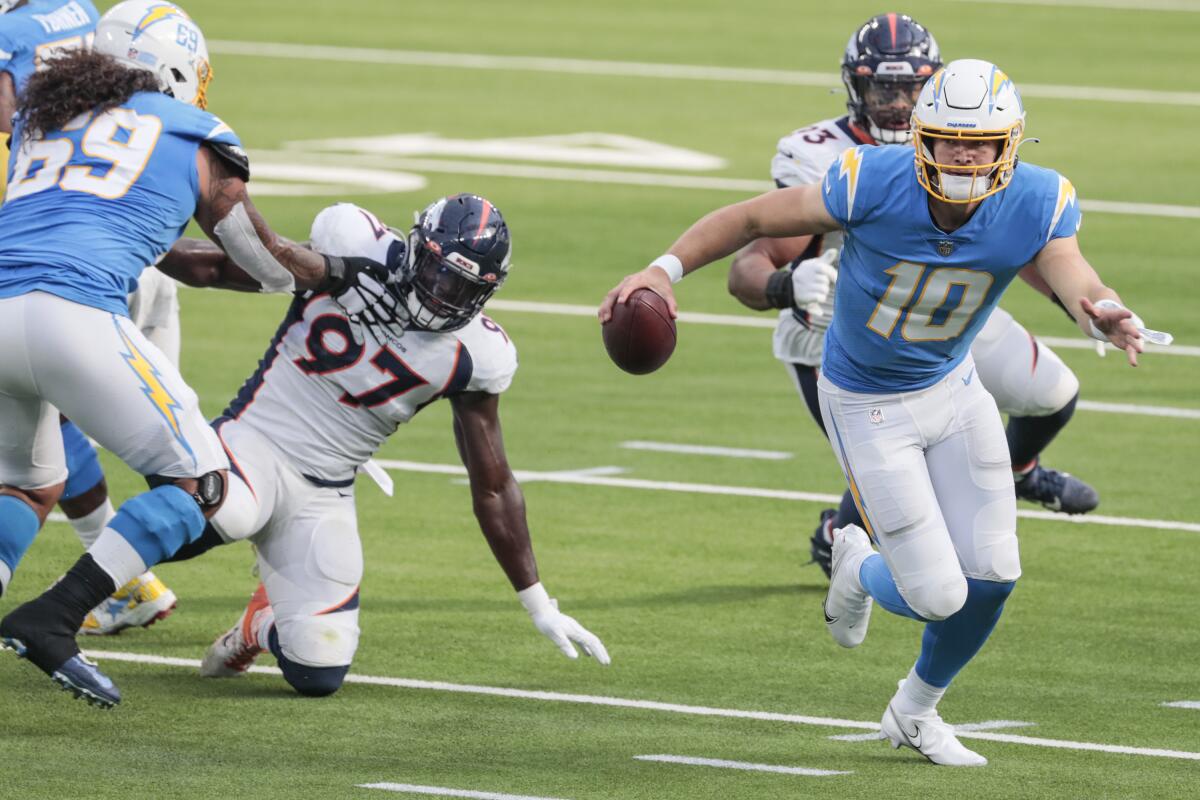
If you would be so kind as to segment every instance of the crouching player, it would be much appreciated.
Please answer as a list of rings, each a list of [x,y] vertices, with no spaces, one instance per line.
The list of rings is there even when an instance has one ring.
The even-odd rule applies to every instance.
[[[604,665],[610,658],[600,640],[558,609],[539,580],[526,522],[523,496],[505,458],[498,409],[500,394],[508,388],[517,366],[516,350],[504,330],[479,312],[509,272],[510,236],[500,212],[480,196],[456,195],[430,205],[406,241],[356,205],[340,204],[323,210],[313,222],[312,248],[330,253],[363,254],[395,267],[394,280],[358,304],[311,292],[297,296],[258,369],[215,425],[232,463],[229,498],[204,538],[208,546],[246,538],[255,543],[262,582],[239,621],[208,648],[200,671],[207,677],[241,676],[264,649],[273,652],[287,682],[303,695],[322,696],[337,691],[349,669],[358,642],[359,584],[364,570],[353,493],[355,472],[396,428],[432,402],[445,397],[452,403],[455,438],[469,477],[476,516],[494,554],[535,624],[568,658],[578,657],[572,641]],[[214,258],[209,275],[221,273],[217,249],[199,242],[176,250],[161,267],[194,284],[197,276],[179,273],[180,266]]]

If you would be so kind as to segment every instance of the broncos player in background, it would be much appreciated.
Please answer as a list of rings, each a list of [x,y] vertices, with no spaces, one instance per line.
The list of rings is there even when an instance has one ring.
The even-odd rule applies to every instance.
[[[31,77],[18,102],[9,188],[0,218],[0,374],[0,590],[6,591],[18,564],[62,492],[66,471],[59,411],[148,480],[151,489],[126,501],[88,550],[52,588],[0,619],[0,642],[34,664],[70,693],[109,708],[121,697],[113,683],[80,654],[74,637],[88,612],[125,583],[196,538],[224,500],[228,462],[219,441],[200,413],[197,399],[174,365],[129,321],[127,299],[144,267],[168,252],[191,218],[265,289],[321,288],[337,294],[351,290],[383,267],[367,260],[328,258],[275,236],[245,192],[249,164],[232,129],[203,108],[211,75],[202,31],[177,7],[151,0],[128,0],[110,9],[97,25],[94,49],[69,50]]]
[[[823,609],[828,629],[840,646],[857,647],[864,639],[873,602],[925,624],[920,655],[883,713],[882,731],[893,747],[909,746],[939,765],[980,766],[987,760],[963,746],[935,709],[950,682],[986,642],[1020,573],[1014,488],[1004,431],[994,398],[980,385],[970,347],[1006,286],[1031,262],[1088,335],[1127,351],[1132,366],[1148,332],[1083,258],[1076,236],[1080,221],[1074,187],[1059,174],[1015,159],[1026,117],[1013,81],[991,63],[969,59],[951,62],[925,82],[912,115],[914,148],[861,146],[844,151],[820,183],[778,190],[708,214],[680,237],[667,253],[608,293],[598,314],[603,323],[636,288],[649,287],[666,298],[672,313],[677,313],[671,284],[685,273],[728,255],[759,237],[792,237],[845,231],[832,323],[827,333],[817,388],[825,427],[859,511],[880,552],[873,551],[867,532],[853,523],[834,532],[831,581]]]
[[[910,118],[917,97],[926,80],[943,64],[933,35],[909,16],[889,12],[871,18],[851,36],[842,60],[842,76],[848,95],[848,115],[816,123],[782,138],[770,170],[779,188],[818,183],[843,150],[859,145],[912,145]],[[1017,496],[1056,511],[1077,515],[1094,509],[1100,500],[1094,488],[1072,475],[1040,465],[1039,455],[1072,417],[1079,394],[1079,381],[1063,361],[1002,309],[996,307],[971,346],[980,380],[1009,419],[1006,432]],[[736,254],[729,273],[729,292],[755,310],[781,309],[774,337],[774,355],[781,360],[814,419],[823,431],[817,388],[825,332],[835,309],[830,289],[837,276],[836,264],[844,235],[839,231],[820,236],[757,240]],[[813,560],[829,575],[833,529],[863,523],[848,489],[838,509],[824,509],[810,543]],[[1036,290],[1053,295],[1031,267],[1020,273]]]
[[[0,0],[0,139],[0,153],[6,166],[9,159],[8,144],[18,96],[34,71],[45,66],[56,55],[67,50],[91,47],[99,14],[90,0]],[[61,424],[69,478],[58,503],[86,550],[92,544],[115,514],[95,448],[79,428],[64,417]],[[96,634],[116,633],[125,627],[150,624],[169,615],[176,604],[176,596],[150,571],[131,580],[87,616],[80,632]],[[129,302],[130,317],[138,328],[178,366],[179,322],[175,283],[160,272],[144,272]],[[6,185],[6,171],[0,179],[0,195]]]
[[[438,200],[423,211],[407,240],[356,205],[340,204],[324,209],[313,221],[310,246],[328,254],[366,257],[392,266],[394,277],[378,295],[339,301],[319,292],[298,293],[258,368],[214,426],[233,464],[228,497],[200,541],[176,555],[187,558],[218,544],[245,539],[254,542],[262,581],[236,625],[215,640],[203,659],[201,674],[212,678],[241,676],[265,649],[275,656],[286,681],[302,695],[323,696],[339,690],[358,646],[359,589],[364,568],[354,500],[355,472],[397,429],[430,403],[446,397],[452,406],[455,438],[469,477],[475,513],[485,538],[533,622],[567,657],[578,658],[572,641],[604,665],[610,660],[600,640],[558,609],[540,582],[526,521],[523,495],[505,457],[498,405],[517,368],[516,349],[506,333],[481,311],[509,273],[510,235],[501,213],[481,196],[461,194]],[[246,280],[218,248],[201,241],[174,250],[158,267],[191,285],[244,287]]]

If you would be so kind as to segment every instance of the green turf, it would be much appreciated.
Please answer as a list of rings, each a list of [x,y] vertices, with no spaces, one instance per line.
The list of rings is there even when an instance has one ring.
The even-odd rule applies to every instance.
[[[830,741],[846,729],[353,684],[325,701],[299,700],[276,675],[204,682],[190,669],[108,662],[127,700],[110,714],[70,701],[27,665],[0,659],[0,798],[371,798],[355,784],[385,781],[558,798],[977,797],[1195,797],[1200,765],[1190,761],[970,740],[992,763],[977,771],[940,770],[878,742]],[[877,610],[867,642],[853,653],[836,648],[822,626],[823,575],[803,562],[820,503],[533,482],[524,486],[542,575],[564,609],[603,637],[614,658],[610,668],[564,660],[530,625],[477,530],[466,487],[443,475],[397,472],[394,499],[364,481],[357,489],[366,566],[355,673],[875,721],[915,655],[920,627]],[[950,721],[1018,720],[1037,724],[1010,733],[1061,740],[1200,752],[1200,711],[1160,707],[1163,701],[1197,699],[1197,533],[1021,519],[1024,575],[991,642],[956,682],[941,708]],[[495,312],[519,347],[522,370],[501,405],[510,460],[518,470],[549,471],[620,465],[631,478],[838,494],[841,474],[760,329],[682,325],[677,353],[659,374],[634,379],[608,363],[592,318]],[[840,112],[841,98],[811,87],[296,61],[216,55],[212,106],[256,152],[307,139],[425,131],[463,139],[607,131],[716,154],[729,163],[717,176],[763,179],[776,139],[793,128]],[[352,2],[190,2],[187,7],[212,39],[789,69],[833,72],[849,29],[879,8],[867,3],[750,2]],[[440,193],[478,190],[504,210],[515,236],[515,268],[501,298],[593,305],[615,281],[662,251],[694,218],[743,194],[433,173],[420,193],[349,195],[397,225]],[[994,58],[1021,82],[1194,92],[1196,14],[939,2],[908,6],[938,34],[946,54]],[[1030,99],[1029,131],[1045,140],[1023,156],[1068,174],[1084,199],[1200,205],[1195,185],[1200,107]],[[1080,412],[1045,458],[1088,479],[1101,490],[1105,515],[1200,521],[1195,472],[1200,420]],[[1088,257],[1153,326],[1173,331],[1182,345],[1200,345],[1193,274],[1200,236],[1195,220],[1086,213],[1081,240]],[[209,415],[217,415],[261,356],[285,306],[280,298],[184,291],[183,371]],[[255,584],[246,545],[158,570],[181,598],[178,614],[160,625],[89,646],[192,659],[236,619]],[[1147,356],[1137,371],[1086,350],[1060,350],[1092,401],[1199,408],[1200,364],[1195,357]],[[34,544],[0,613],[42,590],[78,555],[71,530],[56,522]],[[448,407],[432,406],[386,445],[380,458],[456,464]],[[844,777],[799,777],[638,762],[633,756],[659,753],[852,771]],[[791,451],[788,462],[746,461],[623,450],[630,439]],[[711,267],[678,287],[684,310],[749,315],[725,294],[723,268]],[[300,239],[328,197],[260,197],[257,205],[281,232]],[[1039,335],[1077,337],[1058,309],[1018,286],[1004,305]],[[138,481],[106,455],[109,478],[118,499],[137,491]]]

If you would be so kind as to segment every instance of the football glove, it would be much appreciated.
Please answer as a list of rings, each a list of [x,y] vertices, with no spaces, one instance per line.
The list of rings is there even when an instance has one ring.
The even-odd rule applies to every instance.
[[[334,300],[346,313],[355,343],[361,345],[365,340],[364,331],[369,332],[379,344],[386,345],[385,339],[396,341],[403,335],[403,320],[398,312],[399,301],[385,286],[393,275],[387,267],[370,259],[358,257],[337,257],[325,255],[328,277],[318,290],[329,293]]]
[[[556,600],[549,597],[543,585],[539,582],[517,593],[518,597],[529,614],[536,628],[544,635],[569,659],[578,659],[578,653],[573,644],[578,644],[583,650],[585,654],[594,658],[602,665],[609,665],[611,660],[607,651],[600,639],[582,626],[573,618],[559,611]]]

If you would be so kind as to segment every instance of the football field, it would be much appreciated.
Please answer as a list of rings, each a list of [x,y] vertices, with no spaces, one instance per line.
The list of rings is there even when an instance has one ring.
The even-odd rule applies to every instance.
[[[1061,171],[1077,188],[1085,217],[1079,240],[1088,259],[1149,326],[1174,333],[1175,347],[1146,353],[1135,370],[1114,350],[1102,359],[1059,308],[1015,283],[1001,304],[1071,366],[1082,383],[1080,410],[1043,458],[1095,485],[1102,503],[1092,515],[1071,519],[1022,503],[1019,531],[1024,572],[989,643],[955,681],[938,710],[990,764],[977,770],[942,769],[876,738],[882,711],[918,652],[921,626],[877,609],[862,647],[839,649],[823,625],[824,574],[808,561],[808,535],[844,489],[836,460],[770,349],[773,314],[754,314],[726,293],[726,264],[712,265],[675,287],[684,316],[674,357],[652,376],[627,376],[607,359],[593,311],[609,287],[656,256],[703,213],[769,188],[768,163],[782,134],[845,111],[837,64],[849,33],[880,8],[876,3],[757,0],[438,1],[188,0],[185,7],[207,34],[215,74],[208,106],[238,133],[250,154],[254,202],[281,234],[305,240],[316,212],[339,199],[361,204],[397,228],[434,198],[463,190],[483,194],[503,211],[513,235],[513,272],[488,311],[516,342],[522,366],[500,405],[509,460],[522,482],[542,580],[564,610],[605,640],[613,664],[566,660],[533,628],[478,530],[445,403],[428,407],[376,455],[396,483],[390,499],[364,476],[356,489],[365,559],[360,645],[348,683],[332,698],[299,698],[263,657],[255,674],[226,682],[199,678],[197,663],[212,640],[236,621],[256,583],[251,547],[241,543],[154,570],[180,597],[177,613],[156,626],[83,642],[125,696],[111,713],[71,700],[28,664],[0,657],[0,798],[376,798],[429,796],[563,800],[758,800],[762,798],[1180,798],[1200,796],[1200,324],[1196,253],[1200,252],[1200,50],[1200,0],[916,0],[903,7],[936,34],[945,58],[976,57],[998,62],[1022,90],[1028,115],[1023,159]],[[183,373],[210,417],[220,413],[258,363],[283,315],[287,298],[182,289]],[[79,556],[79,544],[68,525],[50,522],[24,560],[0,614],[41,592]],[[143,483],[107,453],[102,458],[116,499],[140,492]]]

